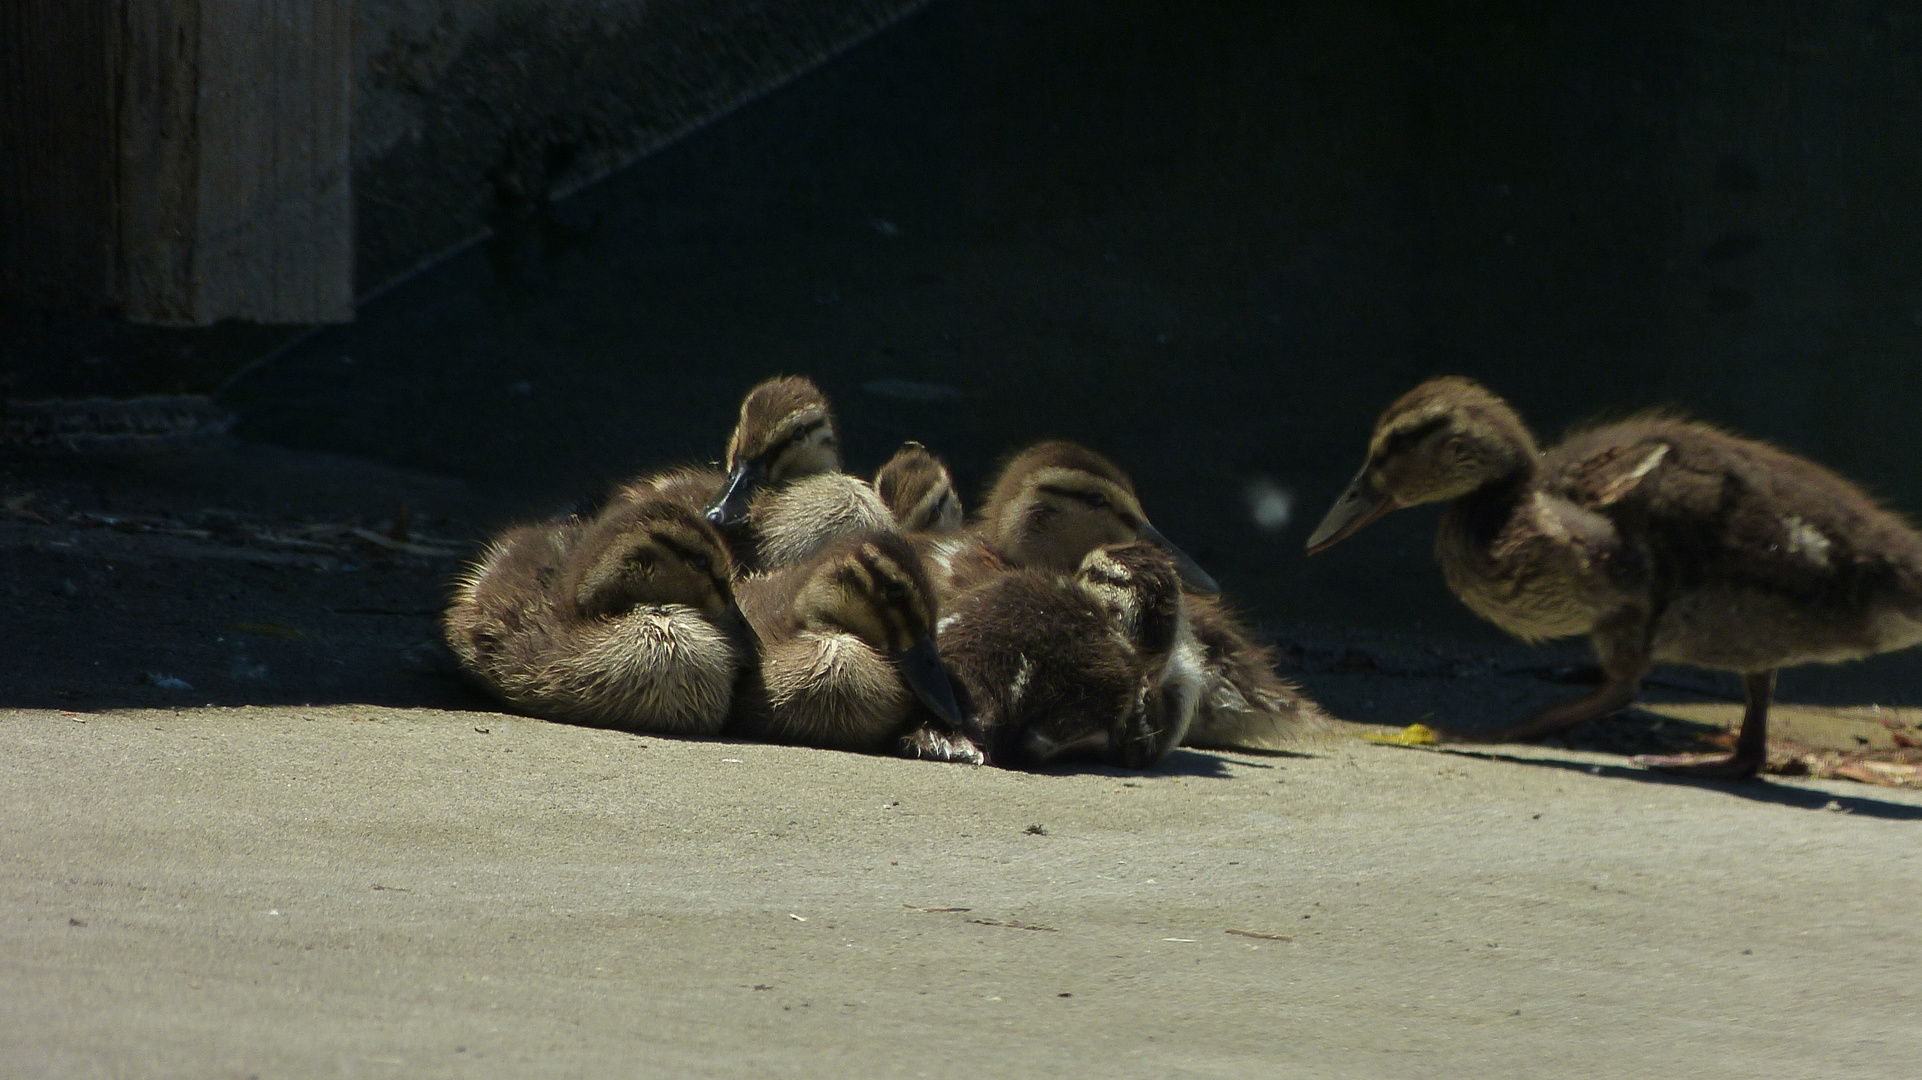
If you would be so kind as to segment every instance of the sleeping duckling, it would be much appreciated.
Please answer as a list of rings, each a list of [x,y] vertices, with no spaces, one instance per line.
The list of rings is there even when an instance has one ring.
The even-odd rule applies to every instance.
[[[908,531],[950,533],[959,530],[963,523],[963,510],[946,465],[919,442],[909,441],[877,472],[873,487],[901,529]]]
[[[1072,442],[1048,440],[1013,456],[994,482],[981,509],[977,529],[986,545],[1011,565],[1073,573],[1087,553],[1102,545],[1140,540],[1158,545],[1171,554],[1187,590],[1208,596],[1220,591],[1212,577],[1150,524],[1127,475],[1100,454]]]
[[[1074,576],[1038,569],[1016,569],[959,596],[940,622],[939,643],[960,687],[966,711],[989,743],[997,763],[1037,766],[1068,758],[1101,760],[1131,768],[1148,768],[1179,746],[1194,713],[1198,683],[1175,560],[1165,549],[1148,542],[1103,546],[1088,554]]]
[[[735,730],[774,741],[872,753],[896,749],[904,754],[979,763],[982,755],[968,737],[945,726],[963,723],[932,635],[937,611],[933,590],[911,546],[897,533],[889,529],[850,537],[801,565],[738,583],[740,603],[760,643],[760,681],[752,694],[743,694]],[[940,719],[916,726],[917,699]]]
[[[1469,379],[1450,377],[1425,382],[1389,406],[1376,425],[1364,466],[1307,543],[1310,553],[1321,551],[1396,508],[1445,502],[1435,548],[1450,587],[1472,610],[1526,641],[1588,633],[1607,679],[1600,689],[1498,731],[1454,737],[1493,741],[1535,738],[1613,713],[1631,702],[1650,663],[1671,662],[1739,672],[1744,678],[1747,706],[1734,754],[1713,757],[1645,756],[1639,763],[1699,777],[1752,777],[1765,763],[1767,717],[1777,669],[1801,663],[1844,661],[1922,643],[1922,534],[1838,475],[1790,453],[1695,422],[1653,415],[1581,431],[1544,453],[1509,404]]]
[[[746,397],[726,451],[726,475],[706,506],[706,518],[726,535],[743,572],[763,572],[799,564],[843,538],[870,530],[894,528],[894,519],[873,489],[861,479],[842,473],[838,439],[829,401],[816,385],[802,376],[770,378],[752,389]]]
[[[496,695],[536,716],[664,734],[716,734],[727,719],[740,663],[739,616],[732,603],[730,558],[719,536],[693,508],[671,499],[634,499],[613,505],[592,523],[576,520],[512,529],[498,540],[459,588],[446,617],[447,636],[464,666]]]
[[[443,635],[464,672],[497,697],[507,698],[501,675],[512,672],[521,661],[527,640],[544,637],[540,627],[553,625],[559,617],[556,601],[559,579],[586,523],[571,515],[550,522],[512,526],[490,540],[478,559],[455,581],[454,594],[442,618]]]
[[[1101,544],[1143,540],[1171,552],[1185,587],[1184,603],[1198,656],[1190,666],[1201,670],[1200,700],[1187,746],[1275,748],[1326,721],[1319,708],[1296,688],[1275,674],[1273,652],[1260,645],[1215,596],[1219,589],[1211,577],[1150,525],[1127,475],[1104,457],[1078,444],[1051,440],[1015,455],[996,479],[973,527],[959,537],[914,537],[948,596],[979,585],[1016,566],[1073,572],[1086,554]]]

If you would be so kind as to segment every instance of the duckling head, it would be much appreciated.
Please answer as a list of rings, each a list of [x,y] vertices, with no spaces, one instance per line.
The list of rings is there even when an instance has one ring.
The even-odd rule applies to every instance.
[[[583,617],[605,619],[622,615],[641,605],[680,604],[698,610],[717,622],[730,618],[734,603],[731,586],[733,568],[728,550],[716,529],[687,504],[664,498],[634,500],[611,508],[587,528],[579,545],[565,592]]]
[[[1172,557],[1182,580],[1192,593],[1215,594],[1220,588],[1202,568],[1152,526],[1126,474],[1101,455],[1071,442],[1050,440],[1017,454],[1001,472],[982,509],[982,524],[991,541],[1016,564],[1073,573],[1088,553],[1103,545],[1143,541],[1159,546]]]
[[[882,501],[894,516],[901,528],[912,531],[938,531],[959,529],[963,518],[962,507],[946,465],[918,442],[908,441],[876,474],[874,486]]]
[[[1531,472],[1540,453],[1530,432],[1508,403],[1472,380],[1454,376],[1431,379],[1403,395],[1386,409],[1376,424],[1364,465],[1306,543],[1310,555],[1324,550],[1395,509],[1458,498],[1497,481]]]
[[[1125,636],[1149,659],[1164,658],[1175,648],[1182,624],[1181,583],[1175,558],[1156,544],[1138,541],[1099,547],[1085,556],[1075,576],[1082,587],[1107,609]]]
[[[729,442],[726,455],[727,481],[722,491],[706,509],[707,521],[721,527],[736,527],[746,522],[753,495],[762,485],[777,485],[805,476],[841,470],[838,439],[829,402],[817,386],[805,377],[785,376],[767,380],[752,389],[742,403],[739,420]]]
[[[917,554],[905,538],[890,532],[873,532],[849,540],[823,556],[795,598],[794,611],[803,629],[850,634],[890,659],[903,679],[922,701],[946,720],[961,725],[962,717],[933,639],[937,614],[936,595]]]

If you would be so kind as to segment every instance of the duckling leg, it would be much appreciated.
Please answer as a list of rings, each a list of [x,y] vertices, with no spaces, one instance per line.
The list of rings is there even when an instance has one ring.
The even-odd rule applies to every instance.
[[[1605,717],[1625,707],[1633,701],[1639,687],[1639,675],[1626,679],[1610,678],[1596,691],[1573,700],[1549,706],[1524,721],[1494,731],[1447,732],[1447,741],[1486,742],[1523,742],[1545,737],[1594,719]]]
[[[1597,628],[1592,638],[1605,678],[1603,686],[1577,699],[1548,706],[1526,720],[1495,731],[1447,732],[1448,741],[1486,742],[1519,742],[1542,738],[1595,719],[1603,718],[1629,705],[1638,691],[1640,681],[1650,665],[1645,642],[1645,620],[1630,618]]]
[[[1747,703],[1735,750],[1732,754],[1713,756],[1691,755],[1638,755],[1631,759],[1637,764],[1673,774],[1714,779],[1746,779],[1757,775],[1766,760],[1767,714],[1776,680],[1776,671],[1744,674]]]

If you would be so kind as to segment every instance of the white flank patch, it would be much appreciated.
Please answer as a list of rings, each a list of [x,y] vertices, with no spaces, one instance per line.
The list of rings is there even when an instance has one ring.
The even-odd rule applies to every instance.
[[[1798,517],[1790,516],[1782,520],[1787,533],[1787,544],[1789,552],[1802,556],[1814,564],[1825,569],[1829,568],[1832,541],[1811,524]]]
[[[1031,680],[1033,672],[1032,662],[1024,654],[1019,657],[1017,670],[1009,686],[1008,698],[1010,709],[1017,707]]]

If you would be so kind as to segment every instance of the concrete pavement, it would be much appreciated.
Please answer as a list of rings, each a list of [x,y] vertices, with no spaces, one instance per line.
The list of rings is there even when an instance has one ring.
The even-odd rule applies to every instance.
[[[1025,774],[768,746],[642,738],[489,713],[348,706],[0,713],[0,1057],[9,1076],[706,1076],[1911,1077],[1922,1032],[1916,897],[1922,894],[1922,793],[1816,781],[1701,786],[1657,778],[1601,754],[1500,747],[1501,759],[1370,745],[1342,735],[1286,756],[1180,753],[1167,774]]]

